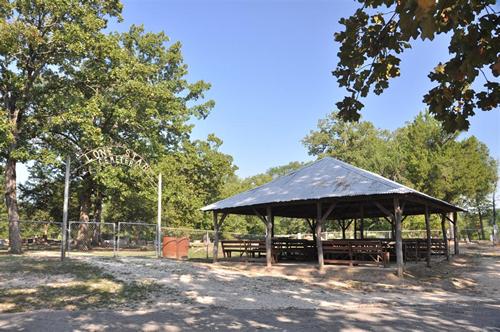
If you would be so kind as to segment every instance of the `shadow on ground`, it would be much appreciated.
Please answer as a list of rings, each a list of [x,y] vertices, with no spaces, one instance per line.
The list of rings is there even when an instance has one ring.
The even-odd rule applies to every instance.
[[[331,311],[327,310],[297,309],[268,310],[230,309],[209,307],[203,308],[179,308],[159,311],[155,310],[139,312],[87,311],[68,312],[64,311],[37,312],[0,315],[0,330],[51,331],[104,331],[108,330],[131,331],[163,331],[202,330],[206,331],[221,330],[284,330],[291,331],[334,330],[415,331],[500,331],[500,302],[498,303],[461,303],[452,305],[406,306],[369,306]]]

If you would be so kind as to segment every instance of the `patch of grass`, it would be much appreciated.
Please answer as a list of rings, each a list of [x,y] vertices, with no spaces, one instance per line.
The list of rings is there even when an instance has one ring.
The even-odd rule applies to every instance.
[[[146,301],[154,290],[158,289],[159,285],[152,283],[125,283],[114,278],[97,267],[81,262],[68,259],[61,263],[58,259],[39,259],[22,256],[6,256],[0,256],[0,270],[3,278],[27,278],[29,284],[19,286],[19,281],[14,288],[3,287],[0,281],[0,312],[15,312],[42,309],[64,309],[68,310],[87,309],[104,307],[109,308],[133,303],[139,301]],[[58,276],[64,276],[64,281],[58,281]],[[34,282],[39,278],[40,283]]]

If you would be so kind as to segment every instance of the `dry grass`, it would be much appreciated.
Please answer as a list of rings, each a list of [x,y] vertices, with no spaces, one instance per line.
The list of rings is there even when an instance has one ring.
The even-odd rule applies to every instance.
[[[122,306],[128,302],[140,301],[148,298],[153,289],[159,288],[152,283],[125,283],[117,280],[110,275],[105,273],[98,268],[88,264],[71,260],[61,262],[57,259],[53,259],[2,255],[0,259],[0,296],[0,312],[13,312],[43,309],[61,309],[72,310]]]

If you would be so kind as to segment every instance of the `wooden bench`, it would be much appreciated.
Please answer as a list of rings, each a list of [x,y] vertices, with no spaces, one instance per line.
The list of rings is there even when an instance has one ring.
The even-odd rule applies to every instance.
[[[427,255],[428,245],[426,239],[403,239],[403,250],[405,261],[418,261],[421,259],[425,259]],[[446,248],[444,240],[440,239],[431,239],[431,245],[430,247],[431,255],[446,255]]]
[[[310,259],[315,256],[316,248],[314,241],[301,239],[276,238],[272,240],[272,249],[273,259],[276,261],[284,259],[297,259],[301,260]]]
[[[389,254],[383,241],[377,240],[330,240],[328,241],[322,241],[323,251],[325,257],[324,262],[334,264],[349,264],[350,266],[364,264],[372,264],[386,266],[389,261]]]
[[[273,261],[276,262],[283,259],[306,259],[314,255],[315,249],[314,241],[282,238],[274,238],[272,241],[272,251]],[[233,253],[239,253],[240,257],[246,256],[255,258],[256,256],[261,257],[266,255],[266,245],[264,240],[222,240],[221,243],[224,257],[231,258]]]
[[[255,257],[257,254],[259,257],[266,252],[265,241],[255,240],[222,240],[221,244],[224,257],[231,258],[233,253],[238,253],[241,258],[243,255]]]
[[[402,243],[403,251],[403,257],[405,261],[418,261],[426,258],[427,250],[427,240],[419,238],[418,239],[414,238],[415,239],[403,239]],[[446,245],[443,239],[431,239],[431,255],[446,255]],[[395,245],[395,240],[391,240],[386,242],[387,249],[390,253],[391,260],[396,260]]]

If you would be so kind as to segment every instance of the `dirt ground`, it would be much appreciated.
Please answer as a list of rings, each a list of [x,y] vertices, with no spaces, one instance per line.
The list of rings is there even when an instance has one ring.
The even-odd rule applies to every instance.
[[[331,266],[327,266],[326,272],[319,274],[314,264],[282,263],[267,271],[261,264],[253,263],[222,262],[217,265],[166,260],[154,260],[137,258],[97,259],[90,257],[80,257],[79,259],[102,269],[117,279],[127,283],[132,282],[150,282],[158,285],[158,291],[153,294],[155,307],[178,305],[207,305],[238,309],[296,308],[301,309],[328,308],[397,302],[404,304],[434,304],[446,301],[487,301],[500,299],[500,248],[494,248],[488,245],[470,244],[462,247],[463,254],[447,262],[441,259],[433,261],[431,270],[425,266],[425,262],[407,264],[405,279],[396,278],[393,268]],[[141,303],[130,303],[133,308],[141,308]]]
[[[53,317],[62,325],[65,317],[70,320],[61,326],[61,331],[75,329],[75,317],[85,314],[94,317],[98,325],[77,325],[80,330],[120,329],[143,330],[169,330],[190,329],[211,324],[218,329],[231,329],[231,322],[239,329],[256,329],[301,330],[305,328],[355,330],[438,330],[442,329],[479,331],[483,330],[500,331],[500,247],[477,243],[461,245],[461,255],[452,258],[450,262],[440,259],[433,260],[431,269],[425,267],[425,262],[407,264],[405,279],[395,277],[394,268],[329,266],[320,274],[312,264],[279,264],[267,271],[261,263],[225,262],[213,264],[130,257],[113,258],[86,256],[73,256],[68,263],[95,269],[94,277],[103,296],[83,307],[70,299],[50,307],[37,306],[37,301],[28,301],[27,312],[15,314],[0,314],[0,329],[28,328],[38,315]],[[71,273],[71,267],[58,273],[44,273],[43,269],[23,271],[5,268],[0,256],[0,294],[19,293],[23,286],[35,289],[42,285],[62,286],[77,282],[85,282],[82,275]],[[24,257],[30,261],[47,260],[39,254]],[[0,310],[5,312],[26,311],[19,307],[14,310],[0,304]],[[64,309],[47,313],[36,311],[43,309]],[[28,292],[25,296],[36,296],[34,292]],[[118,314],[123,323],[116,322]],[[166,324],[169,320],[175,324]]]

